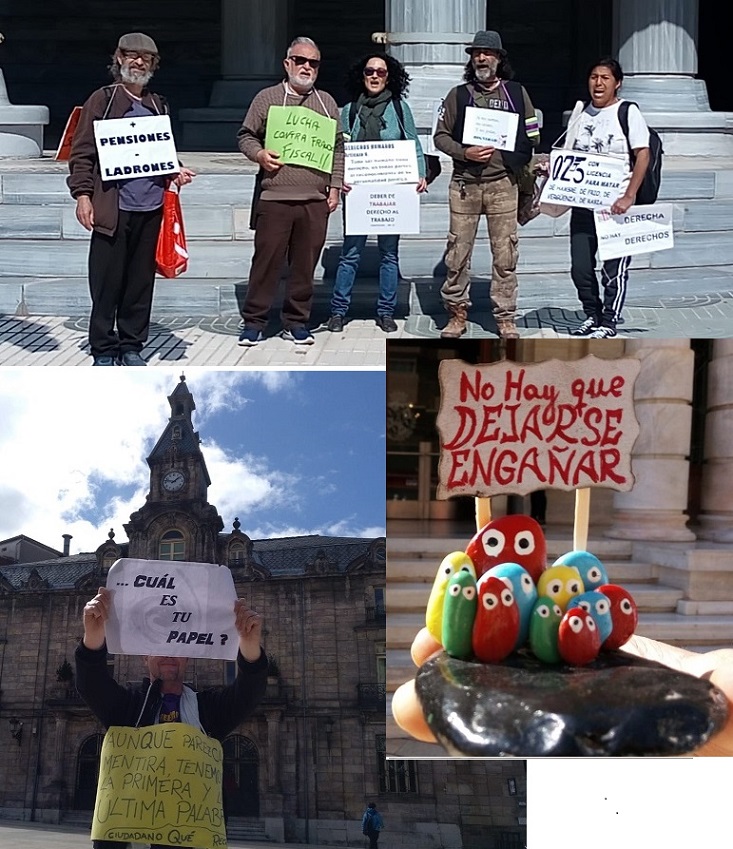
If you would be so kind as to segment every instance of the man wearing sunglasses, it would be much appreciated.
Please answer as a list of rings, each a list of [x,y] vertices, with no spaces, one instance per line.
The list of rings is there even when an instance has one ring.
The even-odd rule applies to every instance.
[[[313,275],[324,244],[329,216],[338,205],[344,170],[343,141],[338,107],[333,98],[315,87],[321,60],[318,46],[310,38],[298,37],[290,44],[284,62],[285,78],[281,83],[264,89],[255,96],[237,136],[240,152],[260,165],[252,211],[251,226],[254,230],[254,249],[246,297],[242,310],[243,325],[238,344],[251,347],[262,341],[284,262],[290,263],[281,313],[283,338],[297,345],[310,345],[314,339],[308,328],[313,296]],[[271,106],[302,106],[335,120],[337,124],[332,170],[330,174],[311,167],[281,163],[278,153],[264,147],[268,112]]]

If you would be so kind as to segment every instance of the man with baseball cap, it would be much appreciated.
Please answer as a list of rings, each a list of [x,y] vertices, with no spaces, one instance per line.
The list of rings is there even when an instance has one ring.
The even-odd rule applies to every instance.
[[[72,144],[67,182],[72,196],[76,201],[76,217],[83,227],[91,232],[88,268],[92,308],[89,324],[89,340],[94,366],[146,366],[140,353],[148,337],[155,273],[155,253],[162,218],[163,194],[169,177],[162,174],[145,174],[127,179],[102,181],[94,133],[94,122],[102,120],[120,118],[141,118],[169,113],[165,100],[149,90],[148,85],[159,64],[159,53],[155,41],[145,33],[133,32],[121,36],[109,68],[114,83],[92,93],[84,105]],[[195,172],[181,167],[174,181],[179,187],[190,182]]]
[[[514,80],[499,33],[494,31],[478,31],[466,51],[470,56],[464,71],[465,83],[452,89],[445,99],[434,137],[435,146],[453,159],[453,172],[449,189],[450,229],[445,260],[448,272],[440,294],[451,319],[441,333],[442,338],[459,338],[465,333],[470,302],[470,263],[480,217],[486,215],[493,263],[491,286],[492,308],[499,336],[506,339],[519,338],[516,326],[518,240],[517,235],[518,175],[530,161],[534,147],[539,139],[538,119],[525,88]],[[492,146],[463,142],[467,107],[502,110],[518,114],[518,129],[513,151],[499,149]]]

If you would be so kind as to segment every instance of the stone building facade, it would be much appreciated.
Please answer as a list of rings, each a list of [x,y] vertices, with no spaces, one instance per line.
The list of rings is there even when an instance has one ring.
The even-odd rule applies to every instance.
[[[227,530],[215,506],[206,501],[210,479],[192,418],[196,403],[183,377],[169,397],[170,417],[149,456],[150,480],[148,497],[125,526],[127,540],[119,542],[114,532],[93,552],[71,555],[46,549],[55,556],[0,565],[0,817],[43,822],[89,822],[94,802],[99,754],[104,730],[75,692],[72,655],[82,632],[82,607],[104,582],[108,568],[120,557],[218,563],[231,569],[238,595],[264,615],[264,644],[270,661],[267,695],[254,715],[225,740],[225,796],[231,835],[269,841],[363,845],[359,820],[368,801],[375,800],[387,821],[391,838],[409,847],[479,847],[517,849],[524,844],[525,764],[485,765],[385,761],[385,540],[314,536],[253,541],[236,518]],[[195,659],[188,664],[189,683],[196,689],[223,684],[233,673],[233,663]],[[139,685],[145,672],[141,657],[109,656],[109,668],[118,681]]]

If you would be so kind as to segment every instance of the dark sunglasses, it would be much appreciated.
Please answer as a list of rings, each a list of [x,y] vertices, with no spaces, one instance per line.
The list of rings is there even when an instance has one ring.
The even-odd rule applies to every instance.
[[[291,60],[298,66],[302,66],[306,64],[310,64],[310,67],[317,70],[321,63],[321,59],[312,59],[299,55],[292,55],[288,58]]]
[[[383,78],[387,76],[387,70],[382,68],[376,68],[366,66],[363,71],[364,76],[371,76],[375,74],[380,78]]]

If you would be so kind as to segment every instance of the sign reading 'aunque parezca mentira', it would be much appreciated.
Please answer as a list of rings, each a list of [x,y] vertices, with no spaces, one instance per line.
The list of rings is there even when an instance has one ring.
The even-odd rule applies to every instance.
[[[630,490],[634,483],[631,467],[631,450],[639,432],[633,404],[633,386],[641,366],[637,358],[603,359],[592,356],[569,362],[554,360],[531,365],[507,361],[486,365],[472,365],[456,360],[442,361],[439,371],[441,402],[437,420],[440,442],[438,499],[461,495],[487,497],[503,493],[523,494],[544,488],[571,490],[588,487],[604,487],[622,491]]]

